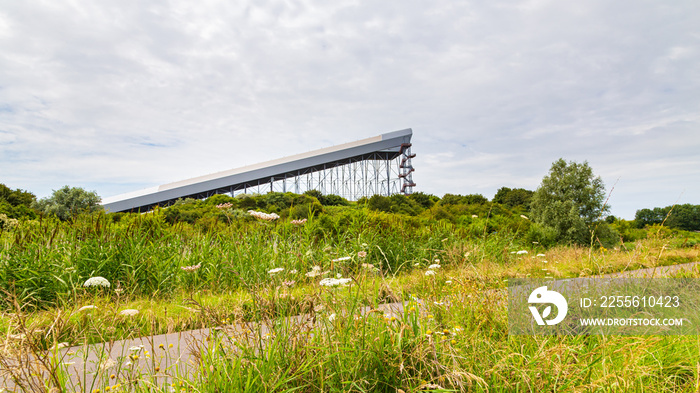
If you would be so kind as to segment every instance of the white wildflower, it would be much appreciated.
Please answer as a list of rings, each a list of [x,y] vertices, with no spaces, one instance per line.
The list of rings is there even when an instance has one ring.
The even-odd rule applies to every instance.
[[[538,254],[535,256],[540,257],[544,257],[547,255],[543,254],[539,253],[541,254]]]
[[[139,311],[135,309],[127,309],[123,310],[119,313],[120,315],[129,316],[134,316],[140,313],[139,312]]]
[[[339,286],[343,286],[347,284],[353,280],[350,278],[323,278],[319,283],[320,285],[325,286],[332,287]]]
[[[275,268],[270,270],[267,272],[271,275],[273,275],[275,274],[283,271],[285,269],[283,268]]]
[[[340,262],[349,260],[352,258],[349,256],[345,256],[347,257],[336,258],[338,259],[333,259],[332,262]]]
[[[92,277],[85,281],[86,282],[82,285],[85,287],[95,286],[110,287],[110,282],[106,279],[105,278],[100,276],[95,276],[97,277]]]
[[[280,216],[275,213],[268,214],[268,213],[261,212],[250,210],[247,213],[254,217],[265,221],[273,221],[280,218]]]
[[[432,264],[427,268],[432,269],[437,269],[441,268],[441,265],[436,263],[437,264]]]
[[[298,273],[298,270],[294,269],[289,272],[290,274],[294,274]]]
[[[427,270],[425,273],[426,277],[427,276],[435,275],[436,274],[435,271],[431,270]]]
[[[140,346],[133,346],[129,348],[129,351],[134,352],[140,351],[144,346],[142,345],[138,345]]]
[[[527,254],[529,252],[525,250],[519,250],[521,251],[517,251],[516,254],[519,255]]]
[[[359,259],[360,258],[365,258],[367,256],[367,252],[363,251],[360,251],[357,254]]]
[[[333,313],[328,316],[328,320],[332,322],[333,321],[336,319],[336,315],[337,314]]]
[[[112,368],[118,364],[112,359],[111,358],[107,358],[99,367],[100,370],[104,371],[108,369]]]
[[[311,271],[306,273],[305,275],[308,277],[313,277],[311,278],[318,276],[322,274],[321,271],[321,267],[319,266],[313,266]]]

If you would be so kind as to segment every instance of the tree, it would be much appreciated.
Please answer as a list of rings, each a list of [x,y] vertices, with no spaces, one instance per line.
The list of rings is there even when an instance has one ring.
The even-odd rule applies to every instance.
[[[100,205],[101,199],[96,192],[92,191],[88,192],[82,188],[65,186],[58,190],[55,190],[50,198],[44,198],[32,204],[32,207],[48,215],[54,215],[63,220],[67,220],[83,212],[92,212],[102,210],[102,206]]]
[[[592,170],[586,161],[581,164],[574,162],[567,162],[561,158],[552,164],[549,174],[543,178],[542,182],[532,197],[530,207],[532,220],[542,226],[554,229],[558,242],[585,244],[589,242],[594,222],[600,220],[609,207],[604,205],[605,189],[602,179],[594,175]],[[595,226],[606,225],[603,221]]]
[[[534,193],[535,192],[521,188],[511,189],[508,187],[501,187],[495,195],[492,201],[510,207],[522,206],[525,210],[529,210],[531,198]]]

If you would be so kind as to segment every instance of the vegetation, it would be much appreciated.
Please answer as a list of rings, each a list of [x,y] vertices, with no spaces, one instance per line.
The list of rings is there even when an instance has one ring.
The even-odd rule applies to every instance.
[[[691,231],[700,231],[700,205],[683,204],[681,205],[668,206],[664,208],[657,207],[652,209],[647,208],[636,211],[635,220],[637,227],[642,228],[649,225],[663,224],[671,228],[674,228]]]
[[[51,197],[42,199],[31,204],[33,208],[45,214],[54,215],[62,220],[68,220],[83,212],[94,212],[103,208],[98,204],[102,201],[95,191],[90,192],[78,187],[73,187],[65,186],[60,189],[54,191]]]
[[[20,190],[0,189],[7,206],[24,206],[35,213],[5,218],[0,233],[0,375],[12,377],[14,386],[25,391],[215,392],[354,391],[403,392],[434,391],[486,392],[593,391],[697,391],[700,341],[692,336],[509,336],[505,289],[509,279],[529,277],[565,278],[587,276],[696,261],[700,258],[700,234],[668,225],[672,212],[662,221],[636,222],[604,217],[603,189],[586,164],[567,163],[559,160],[537,192],[502,187],[491,202],[481,195],[448,194],[440,198],[425,193],[366,198],[355,203],[313,192],[231,196],[217,195],[205,200],[186,199],[147,214],[107,213],[82,206],[60,216],[56,210],[32,211],[33,195]],[[113,358],[114,364],[102,363],[95,374],[76,376],[70,365],[86,348],[59,351],[55,348],[207,328],[216,328],[185,372],[181,367],[186,361],[155,345]],[[541,216],[564,217],[574,230],[534,219]],[[400,314],[380,310],[380,304],[400,301],[406,307]],[[581,196],[566,194],[564,183],[590,189]],[[294,315],[308,315],[315,323],[292,323]],[[558,207],[552,212],[540,207],[545,199]],[[134,366],[139,355],[150,359],[142,368]],[[562,195],[579,202],[567,205]],[[700,269],[688,274],[697,278]]]
[[[617,236],[611,232],[602,218],[609,208],[604,202],[605,190],[601,177],[595,177],[587,162],[581,164],[560,159],[553,163],[548,175],[544,177],[540,186],[533,195],[530,204],[533,220],[546,231],[551,232],[555,242],[585,245],[591,243],[595,237],[601,245],[609,246],[615,243]]]

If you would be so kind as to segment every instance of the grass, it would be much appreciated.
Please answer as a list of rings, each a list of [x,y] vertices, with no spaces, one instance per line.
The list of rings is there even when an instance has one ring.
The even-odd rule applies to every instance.
[[[612,250],[571,247],[546,248],[524,242],[516,231],[491,235],[442,221],[423,226],[396,216],[363,212],[338,221],[311,220],[305,225],[243,221],[210,232],[186,224],[166,225],[158,214],[126,217],[115,223],[106,215],[85,216],[71,224],[48,220],[30,223],[0,234],[0,283],[5,291],[0,318],[0,373],[15,373],[15,384],[27,391],[124,391],[273,392],[360,391],[577,392],[581,391],[696,392],[700,387],[700,338],[693,336],[509,336],[504,291],[508,279],[515,277],[576,277],[699,260],[700,250],[682,238],[656,235]],[[70,371],[44,352],[62,342],[72,345],[152,335],[206,327],[223,327],[265,321],[266,334],[222,328],[204,345],[190,374],[174,366],[175,359],[157,359],[165,363],[139,370],[127,366],[128,356],[115,359],[116,364],[103,372],[94,386],[82,386],[70,379]],[[24,353],[46,361],[43,377],[19,373],[9,362]],[[394,301],[409,302],[405,313],[359,312],[365,305],[375,310],[379,304]],[[352,278],[349,286],[332,288],[319,285],[321,278],[338,276]],[[82,283],[91,276],[103,276],[113,284],[110,288],[83,288]],[[285,316],[311,314],[317,324],[293,324]],[[140,314],[131,317],[118,314],[125,309],[138,309]],[[317,265],[325,275],[306,276]],[[425,275],[429,265],[437,264],[434,275]],[[155,360],[160,349],[146,348]],[[281,267],[285,270],[273,275],[267,271]],[[200,265],[190,272],[181,268]]]

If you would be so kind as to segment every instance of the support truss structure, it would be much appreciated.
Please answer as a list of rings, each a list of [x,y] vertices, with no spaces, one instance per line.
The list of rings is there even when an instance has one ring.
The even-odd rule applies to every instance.
[[[104,206],[107,211],[147,211],[156,206],[167,206],[182,198],[192,198],[201,199],[224,193],[234,196],[241,194],[276,192],[293,192],[299,194],[309,190],[317,190],[323,194],[334,194],[350,200],[377,195],[410,194],[415,186],[412,177],[414,170],[411,161],[416,155],[411,153],[411,128],[361,140],[255,165],[195,178],[105,199]]]

